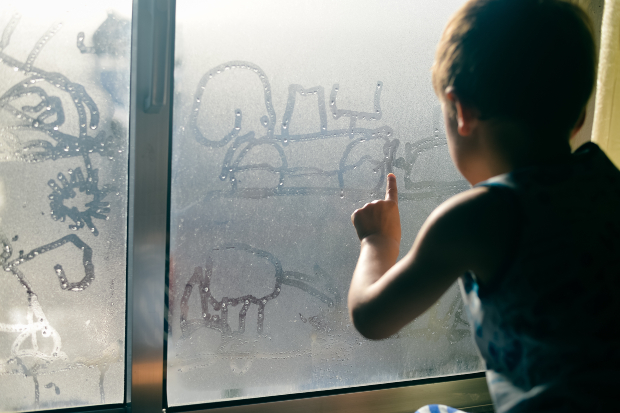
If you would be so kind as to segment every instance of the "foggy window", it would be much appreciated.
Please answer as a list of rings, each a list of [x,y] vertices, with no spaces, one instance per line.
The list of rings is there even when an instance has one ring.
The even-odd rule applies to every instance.
[[[124,380],[125,326],[128,117],[131,19],[131,2],[103,0],[98,2],[34,1],[3,1],[0,5],[0,198],[0,342],[0,411],[22,411],[115,403],[124,402]]]
[[[446,20],[462,1],[434,2],[411,1],[391,2],[353,1],[291,3],[287,1],[177,2],[177,7],[171,218],[170,328],[168,339],[168,403],[176,405],[309,391],[477,371],[484,369],[472,344],[459,292],[453,287],[425,315],[393,337],[373,343],[357,333],[347,317],[346,296],[360,246],[349,218],[353,210],[384,194],[386,174],[393,171],[398,179],[404,255],[426,217],[440,202],[469,187],[453,167],[448,154],[439,103],[431,88],[430,71],[436,44]]]

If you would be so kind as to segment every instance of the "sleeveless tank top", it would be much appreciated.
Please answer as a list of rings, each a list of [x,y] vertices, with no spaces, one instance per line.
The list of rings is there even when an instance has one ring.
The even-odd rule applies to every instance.
[[[620,172],[594,143],[586,143],[571,156],[571,160],[560,165],[529,167],[498,176],[477,185],[488,187],[517,206],[520,232],[515,242],[516,247],[504,270],[485,285],[478,283],[474,273],[465,273],[459,281],[471,324],[473,337],[487,366],[487,380],[497,413],[598,411],[615,405],[617,386],[620,380]]]

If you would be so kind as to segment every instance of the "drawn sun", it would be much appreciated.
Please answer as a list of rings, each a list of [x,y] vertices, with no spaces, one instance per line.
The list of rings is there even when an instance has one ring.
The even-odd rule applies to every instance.
[[[93,218],[105,220],[109,219],[107,215],[110,211],[109,202],[103,202],[104,197],[112,190],[106,186],[101,189],[98,188],[98,169],[90,170],[86,179],[79,167],[73,170],[69,170],[70,179],[68,180],[63,173],[59,173],[57,179],[61,186],[53,179],[48,181],[48,186],[54,191],[47,197],[50,199],[51,215],[54,220],[65,221],[67,216],[76,224],[68,225],[71,230],[78,230],[86,226],[96,237],[99,233],[93,222]],[[77,205],[67,205],[69,200],[73,200],[78,194],[76,190],[87,197],[92,196],[92,200],[85,200]]]

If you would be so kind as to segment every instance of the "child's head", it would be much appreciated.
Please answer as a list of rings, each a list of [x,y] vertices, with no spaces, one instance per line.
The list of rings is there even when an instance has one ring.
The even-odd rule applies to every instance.
[[[445,102],[445,92],[448,87],[453,87],[460,100],[473,106],[480,112],[480,119],[500,119],[519,123],[535,136],[567,136],[577,123],[593,89],[596,67],[595,47],[589,17],[577,6],[561,0],[469,0],[448,22],[437,49],[432,75],[435,92]],[[453,105],[447,104],[447,111],[453,111]]]

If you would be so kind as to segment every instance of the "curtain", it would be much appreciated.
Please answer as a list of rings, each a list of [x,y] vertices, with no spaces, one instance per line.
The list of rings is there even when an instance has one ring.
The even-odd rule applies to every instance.
[[[596,142],[616,165],[620,167],[620,0],[606,0],[603,15],[597,85],[592,141]]]

